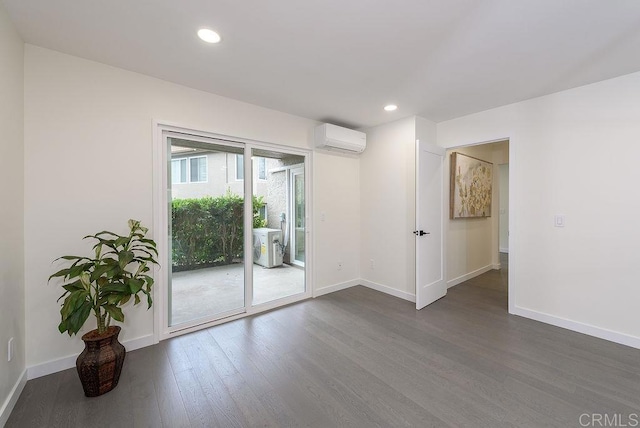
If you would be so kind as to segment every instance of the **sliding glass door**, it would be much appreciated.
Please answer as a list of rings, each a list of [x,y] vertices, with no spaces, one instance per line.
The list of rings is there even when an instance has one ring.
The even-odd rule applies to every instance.
[[[176,138],[170,138],[170,221],[171,269],[169,293],[169,326],[192,323],[197,321],[228,316],[243,312],[245,308],[244,241],[244,190],[242,170],[238,179],[236,167],[238,157],[242,156],[243,148]]]
[[[308,296],[305,265],[306,237],[306,187],[304,177],[306,158],[305,154],[294,154],[245,143],[166,132],[167,216],[168,236],[167,279],[164,329],[169,333],[270,308]]]
[[[253,200],[254,212],[258,214],[253,223],[253,305],[263,304],[305,292],[305,271],[296,261],[296,248],[304,247],[304,238],[300,245],[299,236],[305,234],[304,221],[297,223],[303,226],[295,229],[296,217],[304,216],[304,211],[295,208],[296,183],[290,179],[294,170],[304,176],[304,157],[275,151],[253,149],[252,156],[254,173],[253,178]],[[304,200],[305,188],[298,183],[297,192],[300,196],[297,201]]]

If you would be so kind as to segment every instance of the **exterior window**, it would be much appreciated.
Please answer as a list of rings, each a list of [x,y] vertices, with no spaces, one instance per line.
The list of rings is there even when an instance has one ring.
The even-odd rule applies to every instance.
[[[187,158],[184,159],[175,159],[171,161],[171,174],[172,184],[181,183],[187,183]]]
[[[244,176],[244,164],[243,155],[237,154],[236,155],[236,180],[243,180]]]
[[[171,178],[172,184],[180,183],[199,182],[206,182],[208,178],[207,173],[207,160],[206,156],[197,157],[174,159],[171,162]]]
[[[266,158],[262,157],[258,157],[258,179],[262,180],[266,180]]]
[[[195,157],[189,159],[190,163],[190,182],[207,182],[207,159],[204,155],[203,157]]]
[[[267,206],[265,203],[260,209],[259,207],[258,213],[259,217],[264,220],[268,220],[267,217]]]

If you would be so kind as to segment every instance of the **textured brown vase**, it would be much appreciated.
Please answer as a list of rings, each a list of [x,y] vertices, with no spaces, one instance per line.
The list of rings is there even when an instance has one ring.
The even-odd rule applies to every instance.
[[[85,344],[85,348],[76,361],[77,369],[86,397],[95,397],[110,391],[117,386],[123,365],[126,352],[124,347],[118,340],[118,336],[121,330],[120,326],[110,326],[104,334],[98,335],[97,330],[92,330],[81,337]]]

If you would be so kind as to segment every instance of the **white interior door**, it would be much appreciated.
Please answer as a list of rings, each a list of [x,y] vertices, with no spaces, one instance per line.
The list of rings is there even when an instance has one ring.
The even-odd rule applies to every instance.
[[[444,196],[444,164],[445,150],[438,146],[416,140],[416,229],[414,233],[416,241],[416,308],[420,309],[445,296],[447,290],[444,271],[444,236],[443,232],[444,222],[443,212]]]

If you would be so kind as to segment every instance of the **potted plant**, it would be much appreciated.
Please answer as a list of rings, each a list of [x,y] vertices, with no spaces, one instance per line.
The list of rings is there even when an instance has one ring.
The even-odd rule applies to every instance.
[[[93,247],[95,257],[64,256],[55,260],[66,260],[70,265],[50,276],[49,280],[59,277],[63,279],[62,287],[66,290],[58,300],[64,299],[60,310],[61,320],[58,328],[61,333],[67,332],[70,336],[78,333],[91,314],[95,316],[97,328],[81,336],[86,346],[75,362],[86,397],[102,395],[115,387],[118,382],[125,356],[125,348],[117,340],[121,327],[111,325],[111,321],[123,322],[125,317],[121,307],[134,298],[134,306],[141,302],[140,294],[146,295],[148,310],[152,304],[151,292],[154,281],[148,274],[153,264],[158,265],[156,244],[153,240],[145,238],[148,229],[142,226],[138,220],[128,220],[129,234],[124,236],[108,231],[104,231],[84,237],[97,241]]]

